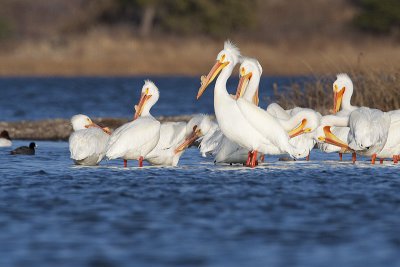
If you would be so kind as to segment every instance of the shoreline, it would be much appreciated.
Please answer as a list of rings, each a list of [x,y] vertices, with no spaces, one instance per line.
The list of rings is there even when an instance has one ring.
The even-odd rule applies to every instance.
[[[72,131],[72,127],[69,119],[46,119],[42,120],[28,120],[8,122],[0,121],[0,130],[7,130],[9,133],[12,140],[32,140],[55,141],[67,141]],[[130,120],[126,118],[94,118],[93,121],[103,127],[109,127],[112,131]],[[155,117],[161,122],[176,122],[181,121],[188,122],[195,114],[191,115],[165,116]]]

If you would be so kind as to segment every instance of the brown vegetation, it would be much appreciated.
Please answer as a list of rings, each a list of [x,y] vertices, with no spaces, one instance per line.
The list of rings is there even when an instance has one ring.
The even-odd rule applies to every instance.
[[[244,20],[236,13],[242,26],[224,31],[220,29],[218,38],[205,28],[199,32],[191,29],[171,28],[171,21],[164,21],[165,26],[155,19],[148,38],[141,38],[141,26],[136,17],[142,15],[143,10],[132,8],[124,10],[116,9],[115,5],[123,0],[0,0],[0,33],[3,20],[4,35],[9,32],[9,38],[0,40],[0,76],[15,75],[139,75],[178,74],[198,75],[207,71],[226,38],[230,38],[238,44],[244,55],[255,57],[262,63],[266,75],[322,74],[348,71],[357,68],[358,56],[363,53],[363,64],[380,71],[397,67],[400,61],[400,48],[392,37],[381,38],[361,34],[352,27],[352,21],[357,11],[350,0],[311,0],[307,1],[275,0],[254,0],[246,5],[246,16],[252,18]],[[138,1],[143,2],[164,4],[164,1]],[[119,16],[127,16],[127,12],[133,16],[118,20]],[[224,5],[228,8],[235,8],[226,1]],[[179,27],[186,26],[176,21]]]
[[[365,106],[382,110],[387,111],[400,109],[400,70],[393,69],[387,72],[378,71],[367,68],[361,68],[348,73],[352,79],[354,86],[354,93],[351,100],[352,104],[358,106]],[[302,84],[294,83],[290,87],[278,89],[278,85],[274,84],[274,94],[279,104],[288,109],[296,106],[307,107],[314,109],[320,112],[324,115],[329,114],[333,106],[333,89],[332,85],[336,77],[332,76],[328,78],[320,77],[312,81],[307,81]]]

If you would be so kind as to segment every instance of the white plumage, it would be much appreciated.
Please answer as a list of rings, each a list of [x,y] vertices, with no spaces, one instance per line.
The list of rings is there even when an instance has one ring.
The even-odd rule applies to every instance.
[[[146,160],[153,165],[172,166],[177,166],[180,158],[186,149],[188,147],[197,140],[201,138],[208,133],[212,125],[210,118],[206,115],[195,115],[188,123],[178,122],[165,123],[161,125],[161,133],[159,142],[155,148],[147,155]]]
[[[350,131],[347,140],[350,148],[354,150],[359,154],[367,156],[372,156],[378,153],[382,150],[386,143],[388,136],[389,129],[391,121],[389,114],[383,112],[379,110],[362,107],[350,113],[349,122]]]
[[[123,158],[125,160],[139,160],[139,166],[142,166],[142,162],[146,157],[148,153],[152,151],[159,141],[160,133],[160,122],[155,119],[150,113],[151,107],[158,101],[159,97],[158,88],[150,81],[145,81],[142,91],[141,98],[138,105],[135,106],[136,112],[134,121],[125,124],[118,128],[111,136],[108,145],[106,155],[109,159]]]
[[[72,117],[71,121],[74,131],[71,135],[69,139],[69,146],[71,157],[77,165],[83,165],[90,165],[88,166],[96,165],[102,160],[105,155],[107,145],[110,135],[101,128],[92,122],[90,118],[84,115],[80,114]]]

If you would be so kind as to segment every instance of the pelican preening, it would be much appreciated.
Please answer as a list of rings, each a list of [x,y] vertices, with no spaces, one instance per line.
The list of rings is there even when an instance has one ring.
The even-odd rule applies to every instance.
[[[284,109],[276,103],[272,103],[265,109],[259,107],[259,96],[260,80],[263,70],[261,65],[256,59],[242,56],[237,46],[227,40],[207,76],[201,76],[201,85],[197,94],[198,100],[214,80],[214,107],[216,122],[206,115],[197,115],[187,122],[172,122],[160,123],[150,113],[151,108],[156,104],[159,98],[159,90],[153,82],[146,80],[142,88],[140,101],[135,107],[135,114],[133,120],[119,127],[111,134],[108,128],[103,128],[93,123],[86,115],[76,115],[71,120],[74,131],[70,138],[71,157],[76,164],[89,165],[97,165],[105,156],[109,159],[123,158],[125,168],[128,160],[138,160],[141,168],[144,160],[152,165],[163,166],[177,166],[180,158],[186,149],[197,142],[203,157],[213,156],[215,163],[240,163],[253,168],[266,156],[286,154],[293,158],[309,158],[311,150],[317,145],[324,153],[338,152],[342,160],[342,153],[352,153],[353,164],[357,154],[372,157],[372,164],[377,159],[393,158],[394,163],[398,163],[400,151],[400,110],[386,112],[366,107],[359,107],[351,105],[351,98],[354,90],[352,81],[346,73],[338,74],[333,86],[333,114],[324,116],[309,108],[296,107],[289,110]],[[239,63],[239,81],[234,96],[226,89],[227,81]]]
[[[89,117],[85,115],[80,114],[72,117],[71,122],[74,132],[70,135],[69,142],[69,147],[71,155],[71,159],[78,165],[97,165],[103,158],[105,154],[108,141],[110,136],[110,132],[108,128],[102,128],[93,122]]]

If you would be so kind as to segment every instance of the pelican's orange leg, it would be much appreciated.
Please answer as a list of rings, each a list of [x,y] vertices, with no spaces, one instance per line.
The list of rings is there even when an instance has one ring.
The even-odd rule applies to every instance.
[[[140,156],[138,160],[139,160],[139,167],[143,167],[143,156]]]
[[[371,164],[375,164],[376,159],[377,155],[375,154],[373,154],[371,158]]]
[[[352,155],[352,160],[353,164],[356,162],[357,156],[355,152],[353,152]]]
[[[252,157],[252,151],[249,151],[248,153],[248,157],[246,162],[246,166],[249,167],[251,163]]]
[[[124,159],[124,166],[126,169],[127,165],[127,160]]]
[[[254,168],[256,165],[258,151],[256,150],[255,149],[252,153],[251,167]]]
[[[382,157],[380,160],[380,164],[383,164],[384,160]]]
[[[309,153],[306,158],[306,161],[309,161],[310,159],[310,153]]]
[[[341,162],[343,158],[343,154],[341,153],[339,153],[339,159]]]
[[[398,155],[393,155],[393,163],[396,164],[398,163]]]
[[[260,162],[264,163],[265,159],[265,154],[263,154],[260,158]]]

